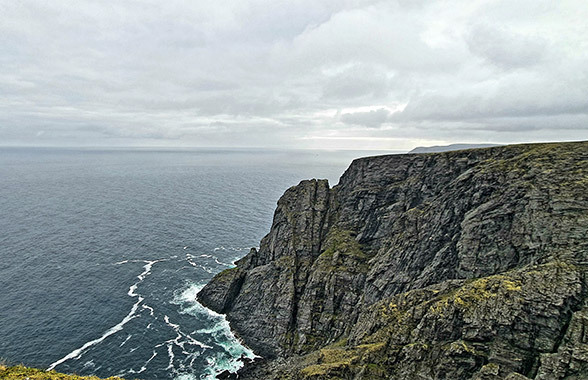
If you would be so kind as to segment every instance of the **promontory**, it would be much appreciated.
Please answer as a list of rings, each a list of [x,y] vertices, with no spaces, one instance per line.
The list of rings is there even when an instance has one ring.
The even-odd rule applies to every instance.
[[[514,380],[533,379],[587,379],[588,371],[588,141],[504,146],[437,153],[375,156],[355,160],[333,188],[324,180],[307,180],[287,190],[279,200],[270,232],[263,238],[259,247],[237,262],[236,267],[219,273],[198,295],[199,301],[215,311],[226,314],[236,334],[263,359],[245,367],[238,376],[242,379],[440,379]]]

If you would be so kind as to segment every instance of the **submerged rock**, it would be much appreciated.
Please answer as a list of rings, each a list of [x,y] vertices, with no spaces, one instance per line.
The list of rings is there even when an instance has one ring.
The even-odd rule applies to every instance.
[[[586,303],[588,256],[588,142],[519,145],[441,153],[379,156],[355,160],[333,189],[325,180],[304,181],[288,190],[279,201],[269,234],[262,240],[259,250],[253,250],[237,263],[237,267],[220,273],[198,295],[200,301],[212,309],[226,314],[232,327],[249,347],[269,360],[246,366],[238,378],[323,379],[588,379],[588,307]]]

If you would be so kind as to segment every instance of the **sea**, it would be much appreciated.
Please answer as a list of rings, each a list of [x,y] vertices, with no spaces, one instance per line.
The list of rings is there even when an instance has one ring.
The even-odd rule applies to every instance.
[[[224,370],[235,371],[242,365],[242,357],[252,358],[256,355],[235,338],[225,317],[202,306],[196,299],[197,292],[219,271],[233,266],[269,231],[276,202],[286,189],[304,179],[325,178],[334,186],[353,158],[390,152],[233,149],[75,148],[12,148],[0,148],[0,361],[82,375],[119,376],[129,379],[212,379]]]

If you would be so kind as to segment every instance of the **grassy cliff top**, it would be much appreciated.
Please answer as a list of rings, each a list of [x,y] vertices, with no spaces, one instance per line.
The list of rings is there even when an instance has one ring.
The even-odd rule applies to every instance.
[[[87,380],[101,380],[100,378],[93,376],[83,376],[62,374],[55,371],[46,371],[27,367],[19,365],[20,366],[9,366],[0,365],[0,379],[13,380]],[[115,377],[110,377],[105,380],[122,380],[121,378]]]

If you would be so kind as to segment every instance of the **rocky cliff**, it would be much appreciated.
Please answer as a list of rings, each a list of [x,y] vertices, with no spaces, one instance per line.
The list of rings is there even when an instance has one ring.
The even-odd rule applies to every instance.
[[[261,242],[259,250],[254,249],[233,268],[218,274],[197,296],[202,303],[219,312],[226,313],[234,331],[266,361],[246,368],[239,378],[296,379],[588,379],[588,277],[588,142],[518,145],[440,153],[379,156],[355,160],[333,188],[324,180],[309,180],[287,190],[278,203],[271,230]]]

